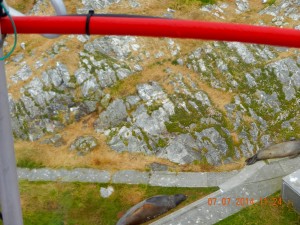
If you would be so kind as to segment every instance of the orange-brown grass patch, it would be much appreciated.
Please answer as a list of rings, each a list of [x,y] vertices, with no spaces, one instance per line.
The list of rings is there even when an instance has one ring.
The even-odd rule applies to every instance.
[[[154,66],[150,66],[146,68],[141,72],[133,75],[123,80],[118,82],[115,86],[108,88],[107,87],[104,91],[111,94],[113,98],[118,98],[123,97],[137,93],[136,92],[136,85],[143,83],[146,83],[151,81],[155,81],[159,83],[164,83],[164,82],[167,78],[168,75],[162,70],[167,67],[165,63],[164,66],[157,64],[152,65]]]
[[[19,11],[24,14],[28,13],[33,7],[36,2],[36,0],[8,0],[6,1],[9,6]]]
[[[225,107],[225,105],[230,103],[234,95],[235,94],[223,91],[210,87],[210,86],[200,79],[199,75],[185,67],[172,65],[171,64],[167,64],[168,67],[172,69],[172,71],[176,74],[181,73],[184,75],[188,74],[192,80],[192,81],[196,83],[200,89],[207,93],[209,97],[217,108],[220,110],[225,111],[224,105]],[[170,94],[173,92],[172,86],[167,83],[169,82],[163,82],[162,84],[165,90]]]
[[[214,169],[214,171],[219,172],[226,172],[234,170],[242,170],[240,169],[244,168],[245,164],[245,158],[243,157],[239,159],[234,161],[234,162],[226,164],[222,164],[218,166],[217,165]]]
[[[232,140],[234,144],[238,144],[240,141],[237,133],[236,132],[232,132],[234,133],[231,133]]]
[[[134,205],[144,200],[145,196],[145,189],[143,189],[133,186],[132,188],[128,189],[123,189],[121,193],[121,201],[127,204]]]

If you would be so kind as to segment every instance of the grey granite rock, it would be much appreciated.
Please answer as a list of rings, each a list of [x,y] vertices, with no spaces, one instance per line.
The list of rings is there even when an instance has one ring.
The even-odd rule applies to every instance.
[[[280,108],[281,104],[279,100],[278,101],[278,96],[276,92],[274,92],[270,95],[266,93],[263,91],[257,90],[255,94],[256,94],[259,103],[263,104],[264,107],[272,109],[274,112],[275,113],[279,112],[282,109]]]
[[[102,112],[97,120],[95,121],[94,126],[97,132],[98,131],[102,131],[111,127],[116,126],[127,118],[127,114],[126,107],[122,99],[117,99],[111,103],[104,112]]]
[[[254,57],[250,50],[248,49],[246,45],[238,42],[229,42],[227,43],[226,43],[229,48],[234,49],[238,52],[237,53],[242,59],[246,64],[256,64],[257,62]]]
[[[137,8],[141,6],[141,4],[136,0],[129,0],[130,7],[135,8]]]
[[[97,77],[99,81],[100,86],[103,88],[105,88],[113,85],[117,80],[116,75],[114,70],[110,68],[106,68],[105,70],[101,69],[100,70],[96,70]]]
[[[103,93],[98,85],[96,80],[93,76],[92,78],[83,83],[81,87],[82,95],[86,98],[93,98],[97,100],[103,95]]]
[[[84,43],[88,41],[90,38],[90,36],[86,35],[78,35],[77,38],[80,42]]]
[[[56,146],[54,147],[59,147],[67,143],[65,141],[62,136],[63,135],[57,134],[55,134],[55,135],[49,138],[45,139],[42,141],[40,142],[43,144],[50,144]]]
[[[236,8],[237,6],[237,11],[238,13],[242,13],[249,10],[249,4],[248,0],[235,0]]]
[[[12,58],[12,61],[16,63],[20,62],[24,57],[24,53],[19,53],[18,55]]]
[[[90,80],[92,75],[88,72],[87,72],[85,68],[82,67],[80,68],[77,70],[76,70],[74,75],[76,78],[77,83],[80,85],[85,82],[85,81]]]
[[[146,108],[142,105],[141,104],[133,114],[133,121],[135,122],[135,126],[136,126],[144,130],[147,134],[154,135],[159,135],[165,132],[166,132],[165,122],[168,121],[168,117],[169,117],[166,111],[161,107],[157,110],[153,111],[151,115],[148,114]]]
[[[244,131],[243,131],[239,134],[239,138],[242,142],[242,145],[241,143],[240,148],[242,152],[245,157],[249,157],[253,155],[254,153],[254,146],[250,141],[248,137],[248,134]]]
[[[26,96],[22,96],[20,99],[20,100],[23,104],[27,113],[30,118],[34,118],[38,116],[40,114],[40,110],[39,109],[36,105],[34,101],[33,102],[32,98]]]
[[[84,49],[90,53],[94,54],[97,52],[99,52],[108,56],[111,57],[121,60],[125,60],[129,55],[132,51],[132,45],[137,43],[136,42],[136,38],[135,37],[123,36],[117,37],[119,36],[104,36],[106,37],[96,39],[92,42],[84,45]]]
[[[283,86],[283,91],[285,95],[285,100],[289,101],[295,98],[296,98],[296,92],[294,88],[290,86]]]
[[[246,73],[245,77],[246,77],[249,87],[253,87],[258,85],[257,84],[254,78],[248,73]]]
[[[226,154],[228,150],[228,146],[226,142],[224,137],[222,137],[218,131],[214,128],[209,128],[199,132],[195,132],[195,136],[197,137],[196,142],[202,154],[206,157],[207,161],[211,164],[217,165],[221,163],[222,156],[226,155]]]
[[[91,136],[79,136],[81,137],[77,137],[71,145],[70,148],[70,150],[76,150],[79,156],[80,155],[85,155],[94,149],[98,145],[97,140],[95,137]]]
[[[84,8],[91,9],[104,9],[111,5],[111,4],[116,3],[118,3],[122,0],[100,0],[102,1],[94,0],[82,0],[82,4],[86,7]]]
[[[141,131],[140,129],[134,128],[128,128],[124,126],[120,128],[120,129],[115,136],[113,136],[111,140],[109,142],[110,147],[116,151],[121,152],[125,151],[134,152],[141,152],[147,154],[152,154],[155,152],[150,151],[146,142],[144,139],[144,135]]]
[[[121,68],[117,70],[116,73],[117,76],[119,80],[123,80],[124,79],[133,73],[128,69],[122,68]]]
[[[139,96],[133,95],[129,96],[127,96],[126,101],[126,105],[127,109],[130,109],[136,105],[137,105],[138,101],[139,103],[140,101],[141,100]]]
[[[21,65],[21,69],[17,71],[17,73],[12,76],[11,75],[11,80],[15,83],[19,82],[20,81],[24,81],[28,79],[32,74],[32,71],[28,64],[26,62],[22,62]]]
[[[205,106],[205,105],[207,106],[211,106],[210,100],[209,99],[207,95],[208,94],[203,93],[205,92],[199,91],[195,94],[195,98],[199,101]]]
[[[164,92],[160,86],[157,82],[152,82],[148,84],[141,84],[137,85],[137,89],[139,96],[142,100],[150,102],[167,98],[167,96]]]
[[[181,134],[177,136],[172,140],[171,140],[169,144],[162,153],[159,154],[159,156],[168,158],[170,161],[175,162],[181,164],[186,164],[194,162],[192,161],[197,161],[201,159],[200,150],[199,152],[198,147],[193,137],[189,134]]]
[[[300,69],[295,61],[291,58],[284,58],[286,59],[279,60],[269,64],[268,65],[267,67],[269,70],[274,72],[278,80],[284,85],[290,85],[294,83],[297,87],[299,87],[299,83],[300,77],[299,79],[300,73]],[[290,76],[291,73],[294,76]]]

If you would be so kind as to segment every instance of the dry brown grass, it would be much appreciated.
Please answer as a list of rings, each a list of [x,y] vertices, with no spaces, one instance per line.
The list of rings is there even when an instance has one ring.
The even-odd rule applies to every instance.
[[[235,93],[231,93],[219,90],[211,87],[203,81],[200,78],[198,74],[192,71],[185,67],[170,65],[172,64],[164,64],[165,67],[168,67],[172,69],[172,70],[175,74],[180,73],[184,75],[188,74],[194,83],[196,83],[200,89],[207,93],[209,97],[212,101],[215,106],[220,110],[225,111],[224,105],[225,107],[225,105],[230,103],[233,98],[234,94]],[[168,82],[163,82],[162,84],[165,89],[168,93],[172,93],[172,86],[167,83]]]
[[[27,1],[21,0],[6,0],[7,4],[11,7],[23,13],[24,14],[29,12],[32,8],[35,3],[35,0],[25,0]]]
[[[141,189],[137,187],[133,186],[132,188],[128,189],[124,189],[122,192],[121,201],[125,203],[126,204],[130,205],[134,205],[144,200],[145,196],[145,189]]]
[[[111,88],[107,88],[104,90],[106,93],[110,93],[114,98],[118,98],[123,97],[137,93],[136,92],[136,85],[142,83],[146,83],[151,81],[155,81],[159,83],[164,83],[168,76],[163,70],[166,68],[166,64],[162,66],[158,64],[154,64],[147,67],[146,66],[142,72],[143,73],[138,73],[133,75],[118,83],[118,84]]]
[[[237,133],[233,132],[234,133],[231,133],[232,140],[234,144],[238,144],[240,141]]]

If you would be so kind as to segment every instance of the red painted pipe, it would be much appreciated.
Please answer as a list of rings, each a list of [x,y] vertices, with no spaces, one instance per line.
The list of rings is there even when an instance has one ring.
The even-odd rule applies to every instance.
[[[139,18],[117,17],[109,17],[93,16],[90,20],[90,34],[107,35],[131,35],[138,36],[161,37],[199,39],[225,41],[236,41],[249,43],[262,44],[300,48],[300,30],[281,28],[227,23],[209,22],[173,19],[153,18]],[[17,33],[27,34],[31,33],[40,34],[85,34],[86,16],[46,16],[41,17],[37,16],[27,16],[25,17],[13,17],[17,28]],[[1,32],[9,34],[13,33],[11,23],[7,17],[0,19]]]

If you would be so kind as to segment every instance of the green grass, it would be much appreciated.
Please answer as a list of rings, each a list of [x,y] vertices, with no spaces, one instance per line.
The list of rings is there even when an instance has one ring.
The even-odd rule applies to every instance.
[[[37,168],[41,168],[46,167],[42,164],[44,163],[38,162],[37,162],[29,158],[22,158],[24,159],[19,159],[17,162],[17,167],[26,168],[33,169]]]
[[[269,6],[270,4],[270,6],[276,3],[276,0],[268,0],[267,2]]]
[[[208,194],[217,190],[217,188],[174,188],[154,187],[142,185],[111,184],[115,191],[110,197],[105,199],[100,196],[100,187],[107,187],[108,184],[67,183],[55,182],[34,182],[20,181],[20,190],[23,214],[24,221],[24,225],[88,225],[92,224],[103,225],[115,225],[118,220],[117,215],[120,212],[125,212],[131,207],[137,203],[145,199],[155,195],[166,194],[175,194],[179,193],[186,194],[188,198],[181,206],[188,204]]]
[[[263,204],[257,203],[240,211],[240,212],[233,215],[217,223],[217,225],[238,225],[242,224],[247,225],[264,225],[268,224],[277,225],[300,225],[300,217],[293,209],[291,205],[283,203],[280,205],[274,206],[272,203],[274,202],[274,198],[280,198],[280,193],[278,192],[267,198],[269,199],[268,204]]]

